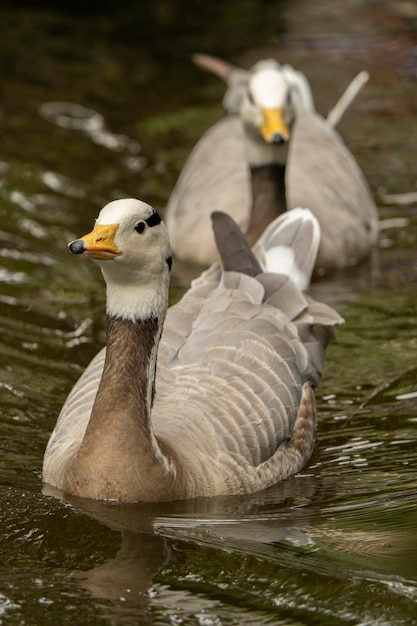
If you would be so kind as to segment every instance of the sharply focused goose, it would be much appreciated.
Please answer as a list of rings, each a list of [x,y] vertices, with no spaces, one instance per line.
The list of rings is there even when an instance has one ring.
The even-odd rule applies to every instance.
[[[308,285],[319,243],[319,224],[308,210],[298,209],[277,219],[268,227],[252,251],[234,222],[226,214],[214,213],[213,222],[221,260],[200,276],[178,303],[167,310],[171,262],[171,251],[167,230],[158,213],[151,206],[134,198],[112,201],[101,210],[92,232],[69,245],[71,252],[93,258],[100,267],[107,286],[107,326],[106,347],[92,361],[67,398],[45,452],[43,472],[44,481],[76,496],[109,501],[170,501],[195,497],[252,493],[268,487],[302,469],[310,457],[314,442],[316,419],[314,385],[319,383],[326,345],[333,335],[333,326],[343,321],[333,309],[310,299],[303,291]]]
[[[223,103],[228,114],[206,132],[191,152],[168,202],[165,215],[174,256],[185,262],[209,266],[216,258],[217,252],[210,224],[212,207],[230,214],[246,234],[250,244],[254,243],[267,224],[280,213],[298,206],[308,206],[319,220],[321,231],[321,242],[315,269],[329,270],[349,266],[368,256],[378,237],[378,213],[367,183],[356,161],[332,125],[338,120],[327,121],[315,111],[312,93],[306,76],[287,65],[280,65],[273,59],[260,61],[247,71],[235,67],[219,59],[205,55],[195,55],[198,65],[222,77],[228,84]],[[362,73],[354,83],[363,84]]]

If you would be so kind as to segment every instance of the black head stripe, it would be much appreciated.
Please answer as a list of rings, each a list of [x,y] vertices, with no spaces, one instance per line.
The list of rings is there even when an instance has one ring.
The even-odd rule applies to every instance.
[[[149,217],[144,220],[150,228],[161,223],[161,218],[159,214],[156,211],[149,216]]]

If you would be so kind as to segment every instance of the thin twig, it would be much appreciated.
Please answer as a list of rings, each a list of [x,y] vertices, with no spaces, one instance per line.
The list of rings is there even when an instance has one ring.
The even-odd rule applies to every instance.
[[[381,200],[386,204],[390,204],[403,205],[412,204],[417,202],[417,192],[411,191],[413,192],[409,192],[398,194],[380,194]]]
[[[415,366],[410,366],[402,371],[391,378],[383,382],[373,389],[368,395],[361,403],[361,404],[351,411],[347,418],[343,423],[343,427],[349,424],[354,416],[360,411],[374,398],[382,392],[391,387],[406,374],[417,369],[417,365],[413,365]]]
[[[334,128],[337,126],[344,114],[358,94],[359,92],[369,79],[369,73],[365,71],[362,71],[353,79],[328,115],[326,120],[328,124]]]

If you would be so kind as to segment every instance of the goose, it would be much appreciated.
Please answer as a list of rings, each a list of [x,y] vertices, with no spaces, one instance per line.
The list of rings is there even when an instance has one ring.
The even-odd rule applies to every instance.
[[[315,385],[319,384],[326,347],[342,318],[329,306],[313,301],[306,293],[319,242],[319,225],[308,209],[298,209],[281,216],[269,226],[251,250],[233,219],[216,211],[212,217],[221,259],[195,280],[179,302],[168,309],[171,251],[167,229],[158,212],[145,202],[130,198],[110,202],[101,210],[91,233],[68,244],[71,253],[91,258],[99,265],[106,284],[106,345],[91,362],[66,399],[44,453],[43,481],[68,494],[84,498],[118,502],[159,502],[225,495],[249,494],[264,489],[303,469],[313,451],[316,423]]]
[[[279,214],[299,206],[308,206],[320,222],[321,241],[316,263],[316,272],[322,273],[356,264],[370,254],[378,239],[378,213],[367,182],[355,159],[334,127],[342,113],[334,108],[327,120],[316,112],[310,86],[304,74],[287,65],[281,65],[273,59],[259,60],[248,72],[210,55],[194,55],[194,61],[201,67],[223,78],[228,83],[223,103],[228,114],[211,127],[196,144],[182,170],[167,203],[165,216],[174,256],[185,263],[207,266],[216,260],[217,252],[210,225],[211,207],[231,215],[245,233],[252,246],[267,224]],[[369,76],[364,71],[355,78],[345,94],[349,103]]]

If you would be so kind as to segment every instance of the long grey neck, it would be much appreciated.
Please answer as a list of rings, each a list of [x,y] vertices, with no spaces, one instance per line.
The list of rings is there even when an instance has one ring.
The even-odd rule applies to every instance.
[[[154,392],[154,385],[157,350],[161,328],[157,318],[153,316],[143,320],[127,320],[112,316],[108,316],[106,334],[106,357],[102,376],[93,408],[88,428],[95,426],[96,421],[103,422],[103,415],[109,414],[109,406],[115,412],[131,417],[141,429],[150,430],[150,413]],[[109,420],[114,423],[113,419]]]
[[[288,144],[278,145],[268,144],[262,139],[257,130],[248,125],[244,125],[245,144],[248,162],[250,167],[251,193],[252,193],[250,218],[246,233],[246,237],[250,245],[254,244],[267,226],[279,215],[287,211],[285,181],[285,171],[288,149]]]
[[[253,245],[268,225],[279,215],[283,213],[287,210],[285,183],[285,166],[278,164],[270,164],[262,166],[252,167],[250,171],[251,182],[252,200],[250,218],[246,234],[246,238],[249,244]]]
[[[150,413],[153,398],[157,351],[162,325],[156,317],[132,321],[109,316],[107,322],[106,356],[103,372],[90,418],[83,441],[66,475],[66,490],[82,497],[111,500],[132,501],[151,498],[148,491],[154,489],[159,480],[166,480],[171,471],[170,462],[162,452],[153,432]]]

